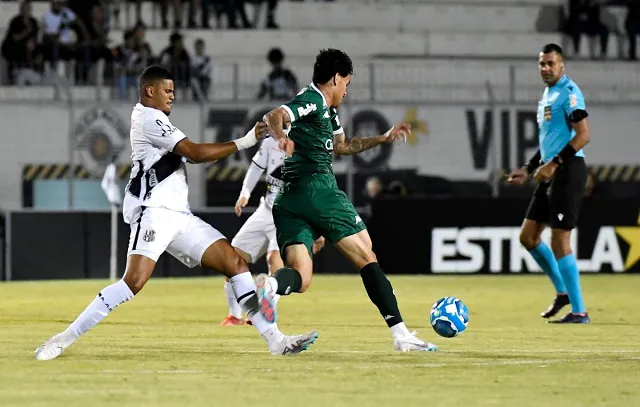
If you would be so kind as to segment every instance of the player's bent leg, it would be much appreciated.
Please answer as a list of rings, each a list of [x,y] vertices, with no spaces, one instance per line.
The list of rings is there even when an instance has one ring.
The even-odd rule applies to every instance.
[[[552,228],[551,233],[551,243],[552,249],[556,257],[559,271],[566,285],[571,306],[571,312],[561,319],[550,322],[557,323],[589,323],[590,321],[583,301],[580,283],[580,274],[575,256],[571,251],[570,242],[571,230],[559,228]]]
[[[520,242],[529,252],[536,262],[550,279],[556,291],[556,295],[551,305],[544,311],[540,315],[544,318],[549,318],[554,316],[565,306],[569,304],[569,299],[563,279],[559,271],[557,262],[553,252],[549,246],[541,240],[541,235],[547,225],[543,223],[530,219],[525,219],[522,225],[520,236]]]
[[[299,353],[307,349],[318,337],[317,332],[311,332],[307,334],[296,336],[285,336],[279,330],[275,321],[277,313],[275,303],[268,301],[258,301],[256,286],[246,263],[233,248],[226,239],[220,239],[211,244],[205,251],[201,259],[202,265],[222,273],[229,279],[238,302],[251,321],[266,341],[270,351],[274,355],[286,355]]]
[[[279,251],[278,249],[267,252],[266,258],[268,266],[269,274],[272,275],[278,270],[284,267],[284,263]]]
[[[100,322],[121,304],[132,299],[143,287],[152,274],[156,261],[143,255],[133,254],[128,257],[127,267],[123,278],[117,282],[106,287],[98,293],[96,297],[66,330],[54,336],[35,350],[35,356],[36,360],[48,360],[55,359],[67,349],[78,338]]]
[[[394,341],[394,349],[398,351],[437,351],[437,346],[431,343],[425,342],[416,337],[414,332],[410,332],[403,321],[392,285],[379,265],[372,249],[372,242],[366,229],[354,234],[343,238],[336,243],[338,250],[350,260],[352,264],[359,269],[364,286],[370,299],[378,309],[381,315],[391,330]]]
[[[245,324],[242,310],[237,300],[231,284],[227,276],[226,278],[225,276],[224,289],[229,311],[228,315],[220,322],[220,326],[240,326]],[[248,263],[250,262],[251,256],[240,249],[236,247],[233,247],[239,256]]]

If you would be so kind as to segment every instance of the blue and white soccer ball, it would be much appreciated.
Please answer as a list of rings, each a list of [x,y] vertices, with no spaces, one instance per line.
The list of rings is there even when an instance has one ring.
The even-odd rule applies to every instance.
[[[448,338],[454,337],[461,334],[467,327],[469,320],[468,310],[465,304],[459,299],[455,297],[444,297],[435,302],[432,307],[430,314],[430,322],[435,332],[441,336]]]

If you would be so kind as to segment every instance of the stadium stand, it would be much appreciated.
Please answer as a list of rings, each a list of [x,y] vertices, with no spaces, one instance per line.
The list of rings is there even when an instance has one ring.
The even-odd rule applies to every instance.
[[[552,42],[565,42],[560,32],[560,0],[521,1],[517,0],[460,0],[449,2],[435,0],[389,1],[346,0],[330,2],[281,2],[276,14],[281,30],[231,30],[223,29],[185,29],[180,32],[186,49],[191,55],[195,40],[200,37],[205,41],[207,54],[213,58],[212,82],[213,98],[247,100],[254,96],[256,83],[269,71],[263,59],[272,46],[280,46],[286,54],[286,63],[299,78],[308,78],[310,73],[309,60],[319,48],[331,46],[343,49],[356,58],[359,75],[354,98],[364,100],[377,100],[382,93],[387,100],[486,101],[485,83],[489,81],[495,87],[496,99],[505,101],[537,99],[539,89],[533,59],[541,44]],[[637,83],[639,73],[634,64],[611,60],[621,55],[622,49],[618,36],[609,36],[610,47],[609,60],[595,64],[580,61],[589,54],[585,46],[572,65],[572,75],[589,89],[597,89],[589,99],[603,102],[639,100],[639,92],[628,85]],[[168,44],[172,31],[150,27],[146,32],[146,39],[154,55],[158,55]],[[112,19],[109,34],[110,48],[121,44],[126,31],[122,28],[133,15],[132,4],[127,12],[121,13],[119,24]],[[1,2],[0,7],[0,33],[3,37],[9,21],[18,10],[18,2]],[[609,18],[612,32],[620,32],[623,24],[624,9],[613,7],[603,11],[603,19]],[[149,27],[159,26],[159,9],[152,2],[144,2],[141,18]],[[49,7],[49,2],[33,2],[33,15],[40,20]],[[26,92],[3,88],[0,92],[1,97],[24,97]],[[95,98],[96,90],[74,90],[79,98]],[[62,65],[57,70],[70,78],[69,70]],[[265,17],[249,9],[249,16]],[[7,74],[5,69],[0,79],[7,83]],[[116,83],[114,78],[107,78],[105,83]],[[90,77],[102,76],[96,72]]]

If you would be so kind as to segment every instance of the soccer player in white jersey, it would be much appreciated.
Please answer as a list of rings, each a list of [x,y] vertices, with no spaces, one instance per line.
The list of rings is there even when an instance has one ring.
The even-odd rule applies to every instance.
[[[272,138],[268,137],[263,140],[258,151],[254,156],[244,179],[240,195],[235,205],[236,216],[240,216],[261,176],[266,173],[267,190],[254,214],[250,216],[232,240],[231,244],[238,254],[249,264],[254,263],[266,254],[269,274],[285,266],[284,265],[277,242],[275,226],[272,213],[273,203],[282,185],[281,174],[281,167],[286,155],[278,146],[277,142]],[[236,300],[230,280],[225,279],[224,288],[229,308],[229,315],[219,324],[225,326],[244,325],[243,311]],[[313,249],[316,254],[324,245],[324,238],[320,237],[315,243]],[[277,303],[279,296],[275,296],[273,300]]]
[[[215,161],[255,145],[266,133],[264,124],[259,123],[245,137],[224,143],[193,143],[168,120],[174,98],[174,83],[169,72],[156,65],[145,69],[140,77],[140,102],[134,107],[131,119],[132,170],[123,205],[124,219],[131,227],[127,266],[122,279],[100,291],[97,296],[66,330],[54,336],[35,350],[36,360],[49,360],[57,357],[82,335],[101,321],[119,305],[132,299],[143,287],[150,277],[160,255],[166,251],[189,267],[200,265],[220,272],[228,278],[239,304],[266,341],[272,355],[296,354],[306,349],[318,337],[316,332],[295,336],[284,336],[275,323],[275,301],[258,301],[256,287],[246,262],[238,255],[221,233],[191,213],[188,201],[188,188],[185,164]]]

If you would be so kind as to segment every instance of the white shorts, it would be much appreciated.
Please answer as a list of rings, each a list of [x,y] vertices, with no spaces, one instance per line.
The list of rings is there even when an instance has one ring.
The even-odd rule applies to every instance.
[[[278,251],[279,249],[276,238],[276,230],[271,210],[262,202],[255,212],[250,216],[231,242],[232,246],[246,253],[250,256],[250,263],[254,263],[269,251]]]
[[[128,255],[135,254],[142,255],[156,261],[165,251],[190,268],[200,265],[203,254],[210,245],[219,240],[225,238],[221,233],[210,225],[191,213],[178,212],[163,208],[147,207],[142,212],[138,221],[131,223],[131,231],[128,249]]]

